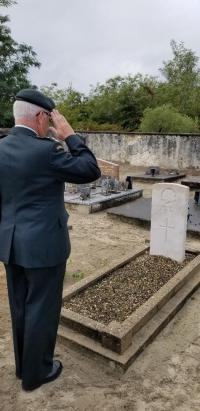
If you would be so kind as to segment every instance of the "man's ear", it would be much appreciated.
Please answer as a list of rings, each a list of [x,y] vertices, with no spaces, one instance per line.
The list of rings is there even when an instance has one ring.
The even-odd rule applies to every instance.
[[[37,118],[38,117],[40,124],[43,119],[43,115],[44,115],[42,111],[38,114]]]

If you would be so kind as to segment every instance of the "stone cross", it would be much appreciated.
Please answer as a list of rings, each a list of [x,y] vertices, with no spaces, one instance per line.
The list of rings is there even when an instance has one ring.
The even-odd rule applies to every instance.
[[[187,224],[188,207],[189,197],[189,188],[180,184],[170,183],[159,183],[154,185],[152,192],[151,226],[150,251],[150,255],[160,255],[165,256],[180,262],[184,261],[185,255],[185,247]]]

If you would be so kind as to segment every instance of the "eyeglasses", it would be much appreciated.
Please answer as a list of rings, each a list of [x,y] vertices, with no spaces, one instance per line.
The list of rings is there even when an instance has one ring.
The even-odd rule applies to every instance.
[[[41,112],[46,114],[49,118],[51,118],[51,114],[49,112],[45,111],[41,110],[43,111],[39,111],[36,115],[37,117]]]

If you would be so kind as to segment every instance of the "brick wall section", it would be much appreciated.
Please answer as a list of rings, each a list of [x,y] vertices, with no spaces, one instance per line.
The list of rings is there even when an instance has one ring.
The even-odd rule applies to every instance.
[[[110,176],[111,177],[115,178],[119,180],[119,165],[105,160],[99,159],[97,159],[98,165],[101,171],[102,175]]]

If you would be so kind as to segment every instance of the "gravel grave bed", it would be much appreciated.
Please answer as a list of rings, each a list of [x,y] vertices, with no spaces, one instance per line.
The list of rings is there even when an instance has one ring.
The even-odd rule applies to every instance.
[[[117,269],[106,277],[100,280],[95,284],[80,292],[68,301],[64,303],[64,307],[80,314],[88,317],[101,323],[107,324],[114,320],[119,322],[123,322],[128,317],[140,306],[145,302],[165,284],[179,271],[188,264],[191,260],[195,258],[195,254],[187,253],[184,261],[179,263],[168,258],[160,256],[150,256],[148,250],[145,253],[139,256],[121,268]]]

